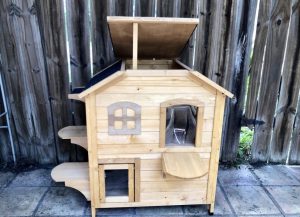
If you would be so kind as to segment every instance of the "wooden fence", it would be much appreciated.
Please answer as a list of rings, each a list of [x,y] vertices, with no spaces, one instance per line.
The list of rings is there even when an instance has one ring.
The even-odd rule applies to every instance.
[[[45,0],[1,0],[0,5],[0,71],[5,81],[5,87],[10,114],[14,140],[18,158],[45,164],[65,161],[86,160],[87,156],[86,151],[57,137],[57,130],[68,125],[79,125],[85,123],[84,107],[81,103],[68,100],[67,95],[73,87],[82,86],[91,78],[91,71],[95,73],[115,60],[106,21],[107,15],[128,16],[189,17],[199,17],[199,26],[189,42],[181,58],[188,65],[234,93],[237,98],[227,101],[223,136],[221,161],[235,161],[241,125],[247,125],[255,129],[254,139],[252,147],[252,160],[298,164],[300,163],[300,104],[299,99],[300,75],[300,0],[136,0]],[[0,129],[0,162],[6,162],[12,159],[6,131]],[[256,34],[254,45],[251,37]],[[258,9],[258,19],[254,20]],[[67,50],[67,40],[69,45]]]

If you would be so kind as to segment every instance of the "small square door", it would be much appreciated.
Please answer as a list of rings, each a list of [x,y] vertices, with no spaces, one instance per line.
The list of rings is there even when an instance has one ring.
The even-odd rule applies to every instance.
[[[135,174],[134,163],[128,164],[100,164],[99,167],[100,194],[100,203],[107,202],[105,203],[113,202],[134,202],[135,194]]]

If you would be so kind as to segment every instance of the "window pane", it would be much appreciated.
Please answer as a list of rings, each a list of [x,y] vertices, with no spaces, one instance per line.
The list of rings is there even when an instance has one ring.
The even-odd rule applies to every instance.
[[[178,145],[182,146],[184,145],[189,146],[193,146],[195,143],[197,113],[197,107],[188,105],[179,105],[175,106],[172,106],[167,108],[166,115],[166,145],[169,146],[178,146]]]

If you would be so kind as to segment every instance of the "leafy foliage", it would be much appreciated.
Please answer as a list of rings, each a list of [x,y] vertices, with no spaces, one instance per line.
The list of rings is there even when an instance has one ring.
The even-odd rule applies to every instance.
[[[238,159],[243,160],[241,161],[249,160],[251,153],[251,147],[253,140],[253,130],[252,130],[247,127],[242,127],[241,130],[239,146],[238,153]]]

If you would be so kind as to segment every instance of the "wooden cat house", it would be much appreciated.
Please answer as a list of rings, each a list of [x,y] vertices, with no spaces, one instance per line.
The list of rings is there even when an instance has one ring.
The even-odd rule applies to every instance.
[[[107,17],[115,55],[122,59],[97,74],[84,88],[69,96],[70,99],[84,101],[86,108],[86,126],[71,126],[61,129],[58,134],[63,139],[70,139],[72,143],[77,144],[87,149],[89,162],[64,163],[54,168],[52,172],[53,179],[75,189],[79,190],[91,203],[93,217],[97,208],[156,206],[198,204],[209,204],[209,212],[213,213],[214,207],[225,98],[233,95],[198,72],[194,71],[177,60],[197,25],[199,19],[180,18]]]

